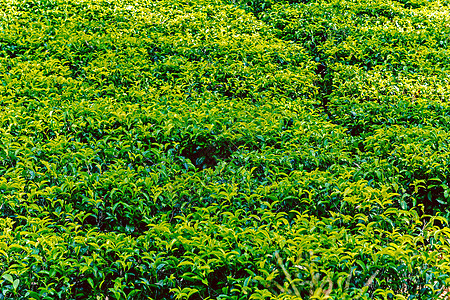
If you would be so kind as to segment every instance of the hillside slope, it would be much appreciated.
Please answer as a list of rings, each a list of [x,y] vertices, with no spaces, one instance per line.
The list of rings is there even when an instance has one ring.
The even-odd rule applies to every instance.
[[[76,0],[0,0],[0,278],[1,299],[436,299],[444,296],[450,280],[449,206],[450,154],[449,57],[450,9],[446,1],[337,1],[274,1]]]

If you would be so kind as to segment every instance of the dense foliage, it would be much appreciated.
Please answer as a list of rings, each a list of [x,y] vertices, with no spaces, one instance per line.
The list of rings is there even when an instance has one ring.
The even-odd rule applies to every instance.
[[[408,0],[318,0],[314,1],[240,0],[0,0],[0,274],[0,299],[346,299],[436,299],[444,295],[450,283],[450,231],[448,227],[450,194],[450,66],[450,7],[446,1]]]

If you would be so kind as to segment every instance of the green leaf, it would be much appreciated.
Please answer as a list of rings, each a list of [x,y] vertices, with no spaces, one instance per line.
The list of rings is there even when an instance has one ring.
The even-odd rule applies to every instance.
[[[20,281],[21,280],[17,279],[15,281],[14,279],[13,286],[14,290],[18,290],[17,289],[20,283]]]
[[[88,278],[87,280],[91,287],[94,289],[94,283],[92,278]]]
[[[14,281],[13,277],[9,274],[4,274],[2,277],[11,283],[15,282]]]

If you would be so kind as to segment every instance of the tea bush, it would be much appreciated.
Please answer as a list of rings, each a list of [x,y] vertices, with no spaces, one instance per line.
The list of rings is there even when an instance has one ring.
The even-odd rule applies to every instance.
[[[439,299],[446,295],[450,281],[449,170],[448,44],[450,9],[446,1],[358,1],[316,0],[312,1],[124,0],[0,0],[0,283],[0,299]]]

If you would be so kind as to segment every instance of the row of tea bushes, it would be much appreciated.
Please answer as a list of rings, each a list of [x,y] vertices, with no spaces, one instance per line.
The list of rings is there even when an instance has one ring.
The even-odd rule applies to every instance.
[[[448,205],[446,188],[448,175],[445,148],[438,145],[448,129],[449,120],[448,91],[448,37],[450,33],[447,2],[431,1],[403,2],[399,1],[376,1],[356,3],[352,1],[314,1],[305,3],[275,2],[255,15],[271,26],[277,36],[287,41],[293,41],[304,46],[312,60],[319,62],[318,71],[322,78],[317,85],[321,93],[317,96],[323,105],[323,113],[327,115],[329,121],[346,129],[346,133],[354,137],[354,142],[362,152],[352,159],[358,175],[355,179],[362,178],[376,182],[391,182],[394,191],[403,193],[402,207],[418,202],[424,203],[428,212],[447,214],[446,206]],[[395,142],[397,151],[381,150],[386,156],[380,157],[380,151],[372,151],[375,143],[387,136],[404,137],[404,132],[420,132],[422,141],[428,140],[425,136],[432,136],[431,141],[417,144],[417,149],[411,145],[414,139],[391,140],[389,147]],[[421,181],[426,188],[415,197],[411,195],[413,183]],[[249,11],[253,11],[247,2],[241,4]],[[436,143],[427,151],[426,143]]]
[[[0,286],[2,299],[395,299],[432,299],[444,294],[449,281],[449,249],[446,207],[448,198],[447,165],[447,126],[445,42],[438,32],[445,32],[445,2],[409,1],[354,3],[348,1],[262,2],[176,1],[126,1],[0,0],[0,215]],[[405,59],[419,58],[418,49],[424,52],[417,72],[411,72],[416,63]],[[393,44],[411,51],[392,53]],[[430,42],[416,47],[422,37],[430,37]],[[385,51],[379,57],[369,47]],[[398,34],[408,26],[409,35]]]
[[[373,1],[369,4],[350,1],[319,1],[306,4],[280,2],[260,14],[260,18],[272,26],[280,38],[302,44],[314,60],[324,65],[326,69],[322,71],[323,79],[329,86],[327,100],[332,120],[349,128],[359,126],[359,130],[351,132],[357,134],[390,124],[415,123],[435,124],[435,119],[445,115],[441,111],[446,109],[445,101],[448,97],[448,35],[450,31],[448,9],[443,2],[423,1],[419,8],[413,9],[398,1]],[[437,106],[436,111],[428,106]],[[445,126],[444,122],[439,126]],[[431,121],[429,114],[433,117]]]
[[[418,294],[422,297],[433,298],[440,294],[448,271],[448,247],[443,246],[449,234],[448,229],[441,229],[433,225],[433,219],[424,226],[416,210],[381,209],[370,219],[364,212],[372,206],[388,207],[391,201],[387,198],[369,200],[359,198],[346,190],[343,203],[354,207],[356,214],[348,215],[335,212],[331,218],[318,218],[305,213],[297,212],[294,219],[287,221],[284,213],[275,211],[273,203],[253,214],[241,209],[226,212],[218,205],[212,205],[176,217],[176,224],[167,219],[158,220],[158,224],[149,224],[149,229],[137,237],[111,232],[100,232],[80,225],[79,216],[67,213],[64,226],[46,218],[20,217],[27,223],[17,227],[9,217],[2,220],[1,252],[3,265],[8,266],[2,277],[2,292],[5,298],[50,299],[83,298],[90,295],[94,298],[137,299],[179,299],[207,297],[222,299],[265,299],[269,298],[287,299],[289,295],[316,298],[390,298],[396,294]]]

